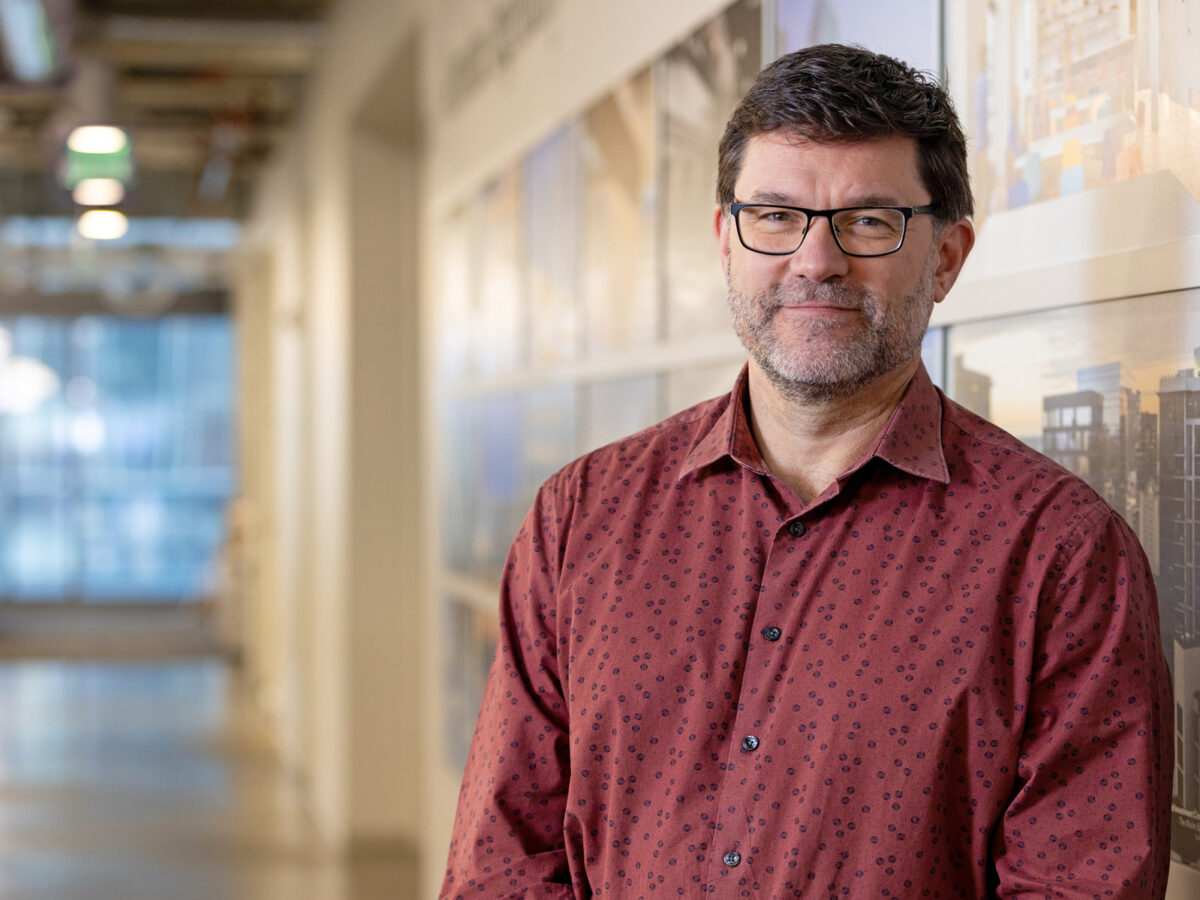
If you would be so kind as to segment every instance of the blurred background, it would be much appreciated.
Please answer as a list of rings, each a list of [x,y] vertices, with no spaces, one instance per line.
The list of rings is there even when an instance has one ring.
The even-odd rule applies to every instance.
[[[1155,567],[1177,702],[1172,900],[1200,892],[1200,580],[1196,491],[1200,443],[1200,0],[966,0],[671,0],[588,4],[559,0],[0,0],[0,898],[418,898],[437,894],[459,783],[497,632],[496,588],[506,548],[540,481],[576,455],[729,388],[744,356],[729,330],[711,226],[717,143],[729,113],[760,67],[781,52],[835,39],[894,54],[946,80],[970,133],[980,242],[950,302],[940,307],[924,353],[939,386],[1091,480],[1137,528]],[[1014,346],[1039,351],[1014,368]]]

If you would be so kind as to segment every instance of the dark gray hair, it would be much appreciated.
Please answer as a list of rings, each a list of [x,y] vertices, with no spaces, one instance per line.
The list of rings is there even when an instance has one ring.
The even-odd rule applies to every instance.
[[[826,43],[787,54],[764,68],[729,120],[719,148],[717,200],[725,209],[735,200],[734,191],[748,140],[755,135],[780,130],[822,143],[854,142],[892,136],[910,137],[917,143],[920,174],[937,208],[936,218],[945,224],[973,214],[965,135],[948,94],[933,78],[896,59],[852,46]]]

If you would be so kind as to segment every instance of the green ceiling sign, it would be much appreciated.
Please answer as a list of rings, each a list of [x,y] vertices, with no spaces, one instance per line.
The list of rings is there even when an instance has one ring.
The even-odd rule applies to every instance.
[[[133,181],[133,165],[130,145],[126,144],[122,149],[111,153],[82,153],[66,147],[66,162],[64,178],[65,187],[70,191],[82,180],[92,178],[110,178],[118,180],[127,186]]]

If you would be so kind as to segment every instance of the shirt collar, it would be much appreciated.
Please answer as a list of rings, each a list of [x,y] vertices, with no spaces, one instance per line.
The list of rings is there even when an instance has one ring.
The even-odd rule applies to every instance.
[[[679,473],[679,479],[696,470],[715,463],[725,457],[730,457],[738,464],[762,474],[768,474],[766,465],[754,439],[748,420],[748,364],[743,366],[725,403],[725,408],[706,433],[702,434],[694,445]]]
[[[912,475],[944,483],[949,483],[949,474],[941,440],[942,408],[941,399],[922,362],[875,446],[854,468],[860,468],[869,458],[877,457]],[[748,367],[743,365],[721,414],[695,444],[680,471],[679,478],[727,457],[743,467],[764,475],[770,474],[752,433],[748,419]]]
[[[949,472],[942,443],[942,399],[927,373],[924,364],[920,363],[916,372],[880,438],[874,454],[897,468],[915,476],[945,483],[949,483]]]

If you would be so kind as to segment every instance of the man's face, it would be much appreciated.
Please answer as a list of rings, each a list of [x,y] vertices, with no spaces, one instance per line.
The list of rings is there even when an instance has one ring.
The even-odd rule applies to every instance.
[[[788,257],[754,253],[741,245],[732,218],[718,210],[716,222],[734,328],[757,367],[782,391],[804,399],[820,401],[850,396],[879,376],[912,362],[918,353],[933,305],[945,296],[970,248],[970,224],[956,223],[937,235],[931,215],[912,217],[902,248],[892,255],[870,258],[849,257],[840,251],[831,232],[829,219],[813,219],[801,247]],[[774,132],[754,136],[747,144],[735,189],[735,200],[821,209],[856,206],[921,206],[931,201],[919,174],[916,144],[911,139],[896,137],[858,143],[820,144],[789,134]]]

